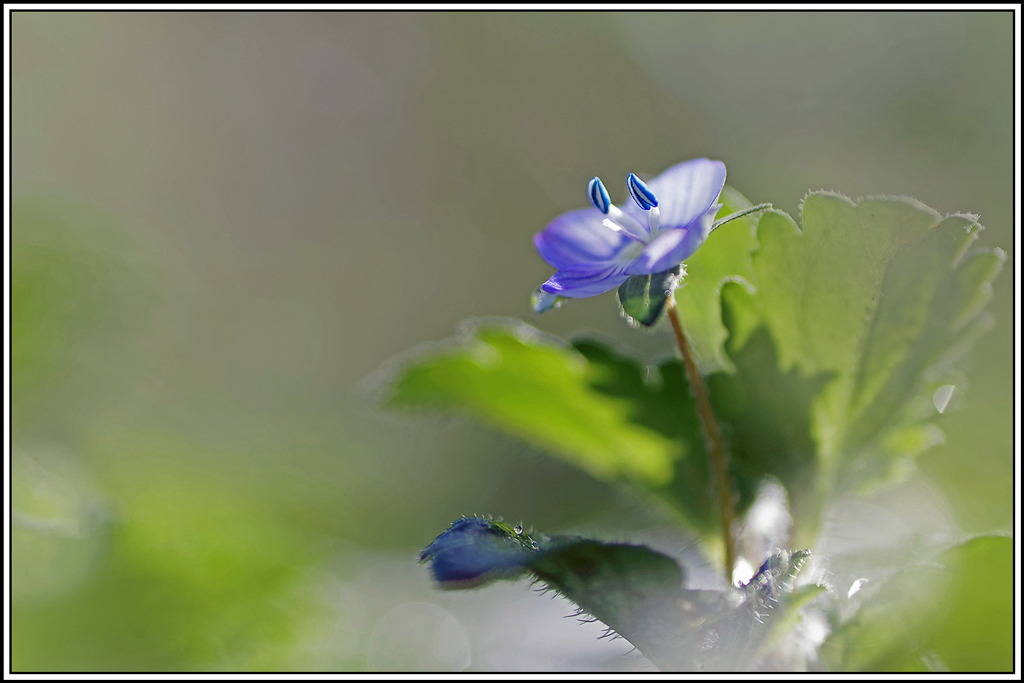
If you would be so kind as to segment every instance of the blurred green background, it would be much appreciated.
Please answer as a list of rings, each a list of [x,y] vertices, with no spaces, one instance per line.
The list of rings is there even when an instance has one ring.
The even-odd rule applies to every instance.
[[[731,184],[751,199],[796,213],[805,191],[830,188],[855,197],[881,193],[913,195],[943,213],[974,211],[987,228],[980,243],[1010,252],[992,301],[995,329],[976,348],[962,401],[939,422],[948,439],[919,459],[920,477],[935,484],[961,533],[1010,530],[1013,516],[1013,16],[1010,12],[544,13],[139,13],[15,12],[12,17],[12,665],[15,670],[645,670],[623,644],[593,640],[601,632],[558,617],[571,611],[514,583],[456,595],[434,592],[415,554],[460,514],[499,514],[549,532],[584,529],[619,536],[658,525],[660,513],[553,459],[461,419],[413,420],[379,413],[374,402],[382,364],[414,346],[450,337],[461,319],[476,316],[519,316],[556,335],[593,332],[648,360],[671,354],[670,335],[636,333],[618,317],[613,295],[581,300],[534,320],[528,296],[552,271],[533,250],[531,236],[560,212],[585,205],[586,181],[599,174],[619,199],[628,172],[653,173],[696,155],[725,160]]]

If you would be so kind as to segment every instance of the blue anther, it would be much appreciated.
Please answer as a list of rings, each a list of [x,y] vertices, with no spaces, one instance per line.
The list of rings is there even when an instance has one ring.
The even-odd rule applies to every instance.
[[[609,195],[605,187],[598,177],[594,177],[588,184],[588,197],[592,205],[604,214],[608,214],[611,204]]]
[[[630,193],[635,202],[644,210],[649,210],[654,207],[658,207],[658,202],[654,194],[641,179],[632,173],[628,176],[627,185]]]

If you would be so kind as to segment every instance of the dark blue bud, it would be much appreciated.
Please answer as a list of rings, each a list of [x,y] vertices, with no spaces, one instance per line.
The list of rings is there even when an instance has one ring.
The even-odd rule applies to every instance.
[[[654,194],[641,179],[632,173],[628,176],[627,185],[630,193],[635,202],[644,210],[649,210],[654,207],[658,207],[658,202]]]
[[[588,196],[592,205],[604,214],[608,214],[611,204],[609,195],[605,187],[598,177],[594,177],[588,184]]]
[[[421,552],[420,562],[430,561],[433,575],[442,588],[460,588],[480,585],[493,579],[514,578],[525,572],[538,549],[529,535],[514,530],[502,523],[478,517],[465,517],[457,520]]]

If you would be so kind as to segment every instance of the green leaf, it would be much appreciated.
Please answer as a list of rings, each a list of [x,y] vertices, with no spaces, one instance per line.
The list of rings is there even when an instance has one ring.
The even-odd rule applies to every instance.
[[[939,360],[983,302],[977,291],[996,275],[1002,252],[983,253],[962,259],[981,227],[966,217],[956,216],[943,220],[937,213],[912,199],[866,199],[857,204],[836,194],[814,193],[803,201],[803,234],[778,214],[766,214],[758,228],[761,250],[754,256],[759,300],[766,323],[779,345],[782,368],[798,367],[806,373],[829,372],[837,376],[815,407],[816,429],[822,456],[829,459],[859,448],[885,427],[896,408],[906,401],[928,367]]]
[[[536,576],[628,640],[664,670],[742,671],[750,667],[770,634],[776,640],[796,622],[793,612],[800,606],[790,601],[794,581],[810,551],[778,552],[766,560],[757,574],[744,587],[721,590],[690,590],[683,587],[685,573],[673,559],[642,546],[555,537],[553,549],[541,553],[528,565]]]
[[[563,539],[555,549],[542,554],[530,563],[530,569],[543,582],[577,604],[585,612],[600,620],[655,661],[663,661],[675,648],[666,648],[667,641],[679,640],[670,636],[683,632],[691,634],[696,630],[685,623],[680,605],[688,603],[683,586],[683,570],[673,559],[643,546],[578,539]]]
[[[580,352],[518,321],[467,327],[455,342],[436,347],[402,365],[384,403],[393,408],[459,409],[541,448],[555,453],[605,481],[625,480],[653,487],[663,486],[673,479],[673,463],[686,454],[684,445],[633,420],[637,407],[631,396],[617,396],[595,389],[593,383],[610,380],[609,368],[592,365]]]
[[[657,322],[670,296],[678,283],[681,266],[669,270],[651,275],[643,275],[631,276],[617,288],[617,297],[622,313],[632,324],[645,327],[651,327]]]
[[[695,528],[704,532],[713,528],[717,518],[710,480],[709,463],[682,363],[671,359],[655,369],[617,353],[602,344],[584,340],[570,346],[518,321],[468,326],[457,339],[410,358],[398,367],[383,404],[391,408],[459,410],[554,454],[607,482],[628,482],[667,502]],[[739,505],[750,505],[746,498]]]
[[[822,659],[833,671],[907,671],[1012,672],[1014,651],[1013,624],[1013,543],[1011,538],[989,536],[975,538],[940,555],[933,564],[906,569],[867,595],[858,612],[832,633],[822,646]]]
[[[943,659],[950,670],[979,672],[986,671],[1012,672],[1014,657],[1014,551],[1012,538],[992,536],[976,538],[945,553],[938,560],[956,572],[944,600],[945,616],[932,632],[926,647]]]
[[[558,453],[604,480],[621,478],[661,483],[671,478],[671,463],[679,453],[677,447],[663,436],[634,425],[629,418],[633,408],[629,400],[618,399],[593,389],[591,383],[609,378],[571,347],[517,321],[467,327],[453,343],[441,345],[416,358],[402,368],[385,404],[391,407],[461,409],[541,447]]]
[[[751,317],[752,295],[738,283],[727,283],[722,290],[723,319],[730,333],[726,348],[736,367],[735,374],[717,373],[707,377],[709,394],[727,444],[733,481],[743,500],[752,499],[760,482],[767,476],[773,477],[786,487],[793,518],[802,519],[820,514],[819,502],[815,494],[819,468],[811,421],[812,402],[831,378],[824,373],[806,377],[795,368],[785,372],[780,370],[774,342],[764,326],[748,329],[759,322]]]
[[[756,293],[743,303],[732,346],[743,347],[743,338],[763,326],[773,337],[780,373],[798,372],[804,378],[831,378],[810,404],[810,422],[819,474],[818,497],[875,486],[896,476],[901,461],[937,441],[936,432],[921,424],[937,414],[931,396],[941,385],[952,383],[956,363],[989,323],[980,313],[1006,254],[999,249],[968,251],[981,229],[972,216],[945,217],[909,198],[873,198],[855,202],[834,193],[811,193],[803,202],[802,232],[784,213],[769,211],[760,218],[757,234],[760,248],[753,256]],[[801,388],[798,402],[806,401],[806,391]]]
[[[578,340],[572,345],[587,361],[590,372],[590,389],[597,394],[625,402],[628,407],[627,416],[632,423],[671,439],[684,455],[673,461],[672,477],[659,486],[645,486],[648,492],[666,501],[697,531],[711,531],[717,523],[717,509],[710,480],[711,475],[710,462],[697,416],[695,404],[682,362],[677,360],[665,360],[658,366],[648,366],[628,357],[620,355],[603,344],[587,340]],[[740,498],[737,508],[745,510],[753,500],[753,496]]]

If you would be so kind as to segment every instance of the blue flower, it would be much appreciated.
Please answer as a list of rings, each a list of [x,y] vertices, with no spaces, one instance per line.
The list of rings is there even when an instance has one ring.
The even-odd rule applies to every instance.
[[[538,253],[558,271],[541,286],[534,297],[534,308],[538,313],[551,307],[560,297],[575,298],[594,296],[616,288],[632,276],[660,273],[673,269],[692,255],[706,240],[721,205],[716,202],[725,184],[726,170],[723,162],[700,158],[675,165],[646,184],[632,173],[626,183],[633,201],[621,208],[613,205],[603,184],[597,177],[590,181],[587,193],[593,208],[571,211],[553,220],[534,240]]]

